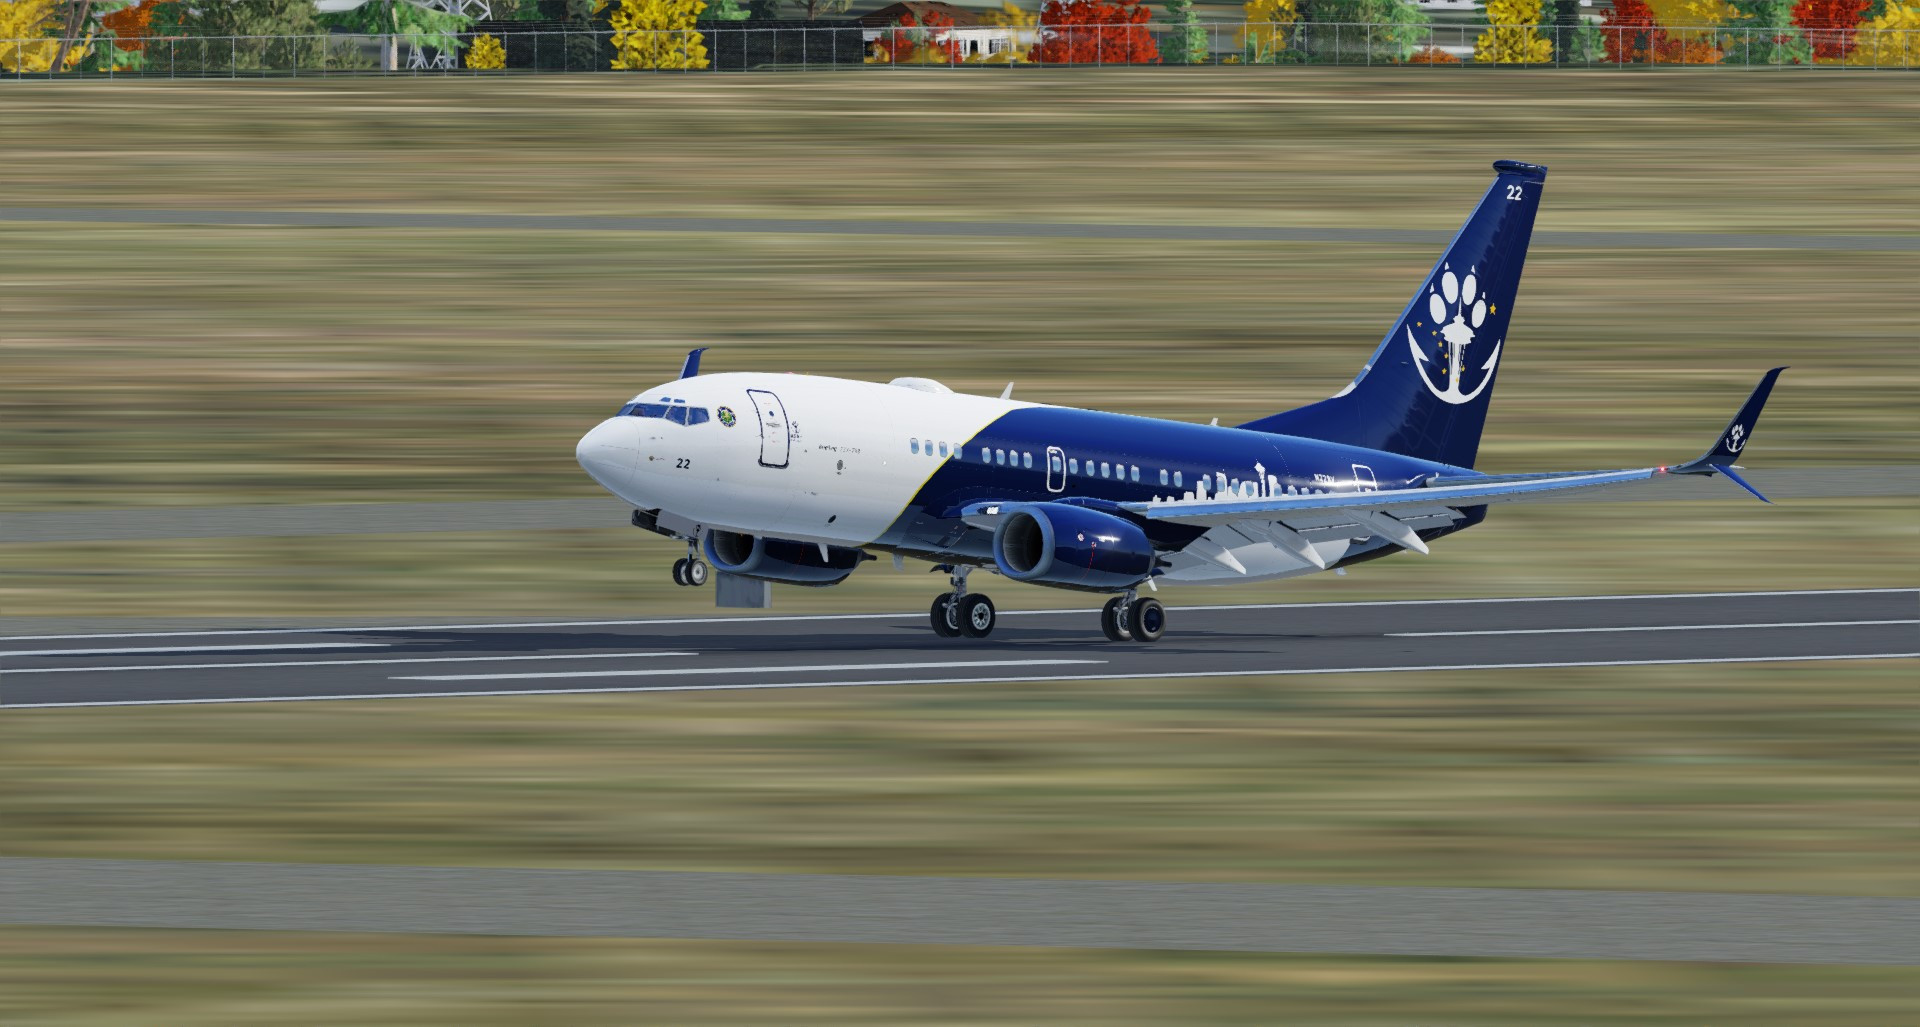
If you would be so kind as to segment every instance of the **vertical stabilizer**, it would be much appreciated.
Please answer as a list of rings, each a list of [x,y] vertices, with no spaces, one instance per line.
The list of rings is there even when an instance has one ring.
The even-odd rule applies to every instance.
[[[1330,399],[1239,426],[1248,429],[1379,449],[1465,467],[1473,466],[1499,366],[1506,353],[1507,333],[1547,168],[1506,159],[1494,163],[1496,179],[1351,385]]]

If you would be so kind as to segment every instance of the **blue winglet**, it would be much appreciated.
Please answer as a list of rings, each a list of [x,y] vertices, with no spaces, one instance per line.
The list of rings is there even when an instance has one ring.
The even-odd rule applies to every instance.
[[[686,357],[680,376],[681,379],[690,378],[698,375],[702,354],[707,351],[707,346],[691,350]]]
[[[1764,502],[1771,502],[1734,470],[1736,460],[1751,440],[1753,430],[1774,384],[1786,366],[1769,370],[1755,388],[1746,402],[1707,452],[1692,461],[1669,468],[1669,473],[1701,475],[1722,474]]]
[[[1772,502],[1733,469],[1731,465],[1713,464],[1712,468],[1750,493],[1763,502],[1769,503]]]

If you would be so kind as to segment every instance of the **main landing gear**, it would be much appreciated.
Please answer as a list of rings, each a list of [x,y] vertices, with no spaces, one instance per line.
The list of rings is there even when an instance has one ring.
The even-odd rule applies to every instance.
[[[983,594],[969,594],[966,590],[966,579],[972,568],[957,565],[951,572],[953,591],[936,597],[930,609],[930,622],[935,633],[942,638],[962,637],[983,638],[991,634],[997,622],[996,610],[990,598]]]
[[[966,579],[972,567],[951,567],[952,591],[934,598],[929,611],[930,624],[935,634],[943,638],[983,638],[991,634],[998,619],[994,605],[986,595],[966,592]],[[1138,597],[1133,590],[1107,601],[1100,614],[1101,631],[1109,641],[1158,642],[1165,633],[1167,616],[1164,606],[1156,599]]]
[[[1109,600],[1102,609],[1100,619],[1102,632],[1108,640],[1118,642],[1129,641],[1156,642],[1163,637],[1166,626],[1166,612],[1160,601],[1150,598],[1138,598],[1132,590]]]
[[[688,556],[675,562],[672,569],[673,579],[676,585],[696,587],[705,585],[709,578],[709,565],[700,559],[690,544]]]

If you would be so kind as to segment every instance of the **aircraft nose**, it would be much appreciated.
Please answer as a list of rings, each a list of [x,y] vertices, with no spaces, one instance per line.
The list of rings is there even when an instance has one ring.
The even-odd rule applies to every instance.
[[[600,423],[580,439],[576,447],[576,458],[581,467],[598,482],[611,490],[627,485],[637,461],[639,449],[639,430],[631,418],[615,417]]]

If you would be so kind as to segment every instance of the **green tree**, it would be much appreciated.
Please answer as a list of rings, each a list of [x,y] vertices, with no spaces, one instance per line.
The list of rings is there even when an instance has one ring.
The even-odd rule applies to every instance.
[[[1193,0],[1166,0],[1163,4],[1174,27],[1161,51],[1163,62],[1170,64],[1205,64],[1209,62],[1210,52],[1207,29],[1203,26]]]
[[[1369,60],[1383,62],[1404,61],[1426,42],[1430,16],[1413,0],[1303,0],[1299,5],[1302,22],[1318,23],[1322,26],[1313,30],[1309,45],[1319,60],[1330,63],[1346,63]]]
[[[423,46],[449,53],[457,52],[461,45],[457,34],[470,29],[472,18],[419,7],[401,0],[368,0],[356,8],[320,15],[317,20],[323,26],[341,28],[353,33],[386,37],[382,63],[386,70],[398,70],[398,37],[405,36],[413,46]]]
[[[176,67],[183,69],[284,70],[302,66],[317,67],[325,62],[323,40],[316,38],[320,32],[311,0],[231,0],[221,3],[179,4],[179,33],[184,36],[211,37],[194,44],[185,40],[177,46]]]
[[[1810,45],[1792,19],[1793,0],[1728,0],[1736,12],[1736,21],[1728,27],[1740,30],[1725,34],[1726,63],[1764,65],[1811,64],[1813,55]]]
[[[806,20],[811,21],[823,16],[830,16],[844,13],[852,7],[852,0],[779,0],[782,4],[792,8]]]

